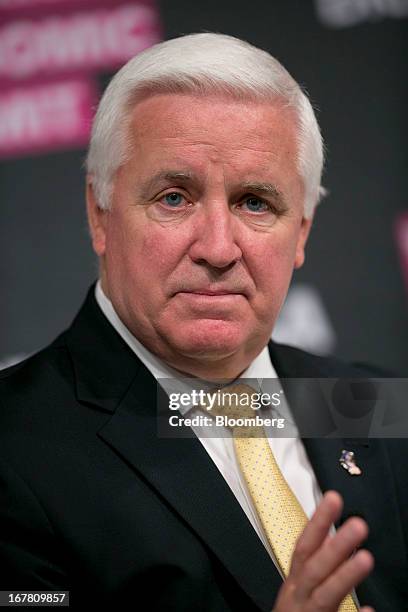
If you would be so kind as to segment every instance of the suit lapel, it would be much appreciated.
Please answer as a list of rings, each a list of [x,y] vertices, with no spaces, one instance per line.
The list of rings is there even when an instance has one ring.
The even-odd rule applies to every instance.
[[[387,499],[389,504],[396,504],[395,494],[390,478],[390,472],[385,468],[388,464],[388,457],[382,441],[378,439],[353,439],[339,438],[323,439],[303,436],[303,442],[321,488],[323,492],[335,486],[343,496],[345,502],[342,520],[353,514],[357,514],[374,521],[377,513],[378,501],[377,497],[379,489],[382,497]],[[270,353],[280,378],[301,378],[305,379],[336,378],[354,379],[358,378],[357,370],[343,364],[341,372],[339,367],[328,366],[328,361],[305,355],[302,351],[270,343]],[[322,398],[320,394],[316,400],[321,404],[318,409],[303,398],[293,396],[294,403],[289,404],[291,408],[302,421],[302,413],[313,414],[320,417],[320,412],[323,412]],[[339,459],[343,449],[354,451],[357,465],[363,470],[361,476],[351,476],[340,464]],[[326,435],[330,436],[334,430],[334,422],[328,417],[326,421]],[[328,405],[325,411],[330,414]]]
[[[274,565],[228,486],[205,450],[197,438],[159,438],[157,434],[156,409],[156,384],[152,376],[141,368],[130,389],[110,420],[97,434],[129,463],[142,478],[146,479],[158,494],[163,498],[198,537],[216,556],[235,578],[238,583],[262,610],[270,610],[281,581]]]
[[[398,568],[406,566],[406,552],[396,493],[387,451],[383,439],[347,439],[343,438],[321,439],[308,437],[303,439],[304,446],[322,492],[332,489],[336,490],[342,495],[344,502],[342,514],[336,526],[340,525],[351,516],[360,516],[367,521],[370,531],[368,540],[362,545],[373,551],[376,558],[376,566],[374,571],[356,590],[361,603],[371,604],[382,610],[392,609],[392,604],[381,589],[382,577],[380,572],[389,573],[388,565],[391,561]],[[270,344],[271,357],[280,377],[315,378],[358,378],[355,370],[348,366],[335,364],[330,366],[328,361],[306,355],[296,349]],[[354,451],[357,466],[363,471],[360,476],[351,476],[340,464],[339,459],[343,449]],[[294,410],[300,414],[305,405],[299,405]],[[330,434],[330,422],[326,419],[327,433]],[[316,409],[308,404],[307,411]],[[395,517],[392,522],[388,517]]]
[[[84,306],[67,335],[67,344],[73,358],[77,396],[81,402],[94,405],[113,413],[97,435],[107,444],[151,486],[164,501],[212,552],[227,569],[241,587],[261,610],[270,611],[282,581],[274,565],[232,492],[198,439],[174,439],[159,437],[157,433],[157,384],[151,374],[127,346],[107,321],[90,293]]]
[[[382,440],[371,440],[369,444],[362,440],[327,440],[305,439],[304,444],[322,491],[335,489],[342,495],[344,502],[342,514],[336,525],[338,527],[351,516],[361,516],[369,526],[369,536],[362,546],[373,552],[376,562],[375,569],[356,590],[361,603],[374,605],[378,610],[398,609],[397,604],[393,605],[389,595],[380,587],[385,575],[390,573],[393,564],[397,568],[406,567],[406,554],[403,529],[401,524],[395,488],[387,452]],[[356,462],[363,472],[360,476],[353,476],[340,466],[339,457],[343,449],[352,450],[355,454]]]

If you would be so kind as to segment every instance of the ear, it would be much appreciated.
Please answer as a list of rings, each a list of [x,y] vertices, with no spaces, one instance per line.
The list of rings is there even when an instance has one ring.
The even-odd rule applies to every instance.
[[[300,268],[303,264],[305,259],[305,248],[309,235],[312,225],[313,219],[313,215],[311,218],[307,218],[303,217],[301,223],[296,250],[295,256],[294,267],[296,269]]]
[[[106,240],[106,228],[108,211],[102,209],[98,206],[94,191],[91,177],[88,176],[86,182],[86,191],[87,213],[89,227],[92,240],[93,249],[98,256],[101,256],[105,254]]]

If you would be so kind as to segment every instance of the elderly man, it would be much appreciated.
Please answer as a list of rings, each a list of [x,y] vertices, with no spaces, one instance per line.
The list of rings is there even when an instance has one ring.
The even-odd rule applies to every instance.
[[[70,328],[42,352],[2,374],[0,424],[0,581],[2,590],[69,590],[71,607],[93,601],[124,609],[150,610],[257,611],[289,612],[372,610],[404,610],[407,599],[406,510],[408,506],[403,443],[366,442],[347,449],[358,462],[360,477],[340,467],[343,440],[275,439],[262,434],[240,445],[227,429],[217,440],[196,434],[194,438],[170,439],[157,435],[156,379],[189,379],[235,383],[241,378],[362,376],[361,372],[332,359],[323,359],[268,341],[295,268],[301,267],[314,212],[321,190],[322,140],[310,102],[287,71],[267,53],[231,37],[214,34],[196,34],[161,43],[132,59],[112,80],[98,107],[87,162],[87,207],[93,247],[100,260],[100,277]],[[358,550],[369,533],[366,550]]]

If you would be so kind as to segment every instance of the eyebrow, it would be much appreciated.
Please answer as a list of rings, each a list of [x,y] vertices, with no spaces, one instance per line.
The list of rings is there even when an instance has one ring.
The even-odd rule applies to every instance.
[[[162,182],[171,182],[175,180],[178,181],[187,183],[192,181],[196,178],[194,174],[188,171],[170,170],[164,170],[157,173],[146,182],[143,186],[143,191],[146,195],[158,184]]]

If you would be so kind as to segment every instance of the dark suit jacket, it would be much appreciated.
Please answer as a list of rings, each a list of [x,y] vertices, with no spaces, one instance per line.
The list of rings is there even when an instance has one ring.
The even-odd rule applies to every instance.
[[[28,360],[1,373],[0,386],[0,590],[71,590],[71,608],[95,599],[119,610],[138,610],[143,597],[145,610],[225,612],[233,610],[270,611],[281,583],[280,576],[225,481],[197,439],[167,439],[156,436],[156,383],[151,375],[109,323],[97,305],[91,288],[85,303],[68,331],[59,336],[50,346]],[[342,521],[355,512],[366,518],[371,530],[367,546],[376,556],[376,569],[357,591],[361,602],[375,605],[377,612],[408,610],[407,533],[408,506],[407,445],[404,440],[352,443],[364,474],[352,478],[338,463],[344,440],[305,440],[306,449],[322,490],[336,488],[346,500]],[[279,376],[324,377],[355,376],[354,369],[337,361],[312,356],[300,350],[271,343],[271,357]]]

